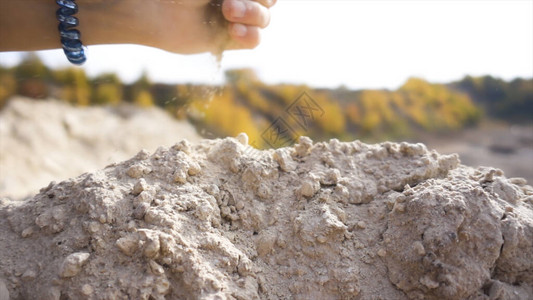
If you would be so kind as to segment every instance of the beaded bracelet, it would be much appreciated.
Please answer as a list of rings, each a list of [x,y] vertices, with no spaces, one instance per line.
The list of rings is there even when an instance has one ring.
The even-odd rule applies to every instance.
[[[78,7],[74,0],[56,0],[56,2],[60,7],[56,12],[56,17],[59,22],[58,29],[60,34],[62,46],[67,59],[72,63],[78,65],[83,64],[86,60],[85,52],[81,40],[81,33],[77,30],[73,28],[80,24],[77,17],[72,16],[78,12]]]

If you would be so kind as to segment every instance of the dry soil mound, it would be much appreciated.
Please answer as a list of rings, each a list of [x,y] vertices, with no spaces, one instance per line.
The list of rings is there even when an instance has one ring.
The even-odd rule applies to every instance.
[[[422,144],[388,143],[369,145],[358,142],[342,143],[336,140],[314,144],[304,137],[294,147],[267,151],[257,151],[246,145],[246,137],[242,135],[235,139],[205,140],[194,146],[183,141],[169,148],[160,148],[152,154],[142,151],[130,160],[56,184],[51,184],[30,200],[16,202],[5,199],[0,205],[0,299],[8,293],[14,299],[391,299],[529,299],[533,291],[533,190],[523,179],[506,179],[499,170],[470,168],[459,164],[457,156],[445,156],[428,150]]]
[[[77,108],[60,101],[39,101],[22,98],[13,98],[0,113],[0,196],[8,196],[18,198],[33,194],[53,180],[62,180],[88,172],[96,171],[111,163],[128,159],[143,148],[153,151],[160,146],[170,146],[178,140],[185,138],[192,142],[200,140],[194,129],[189,123],[177,121],[158,108],[141,109],[130,106]]]

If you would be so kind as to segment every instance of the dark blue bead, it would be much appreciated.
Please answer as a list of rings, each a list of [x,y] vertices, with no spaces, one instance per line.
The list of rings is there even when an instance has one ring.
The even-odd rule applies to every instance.
[[[86,61],[86,57],[83,49],[79,50],[81,51],[77,51],[71,52],[73,51],[68,51],[64,50],[65,55],[66,55],[68,60],[73,63],[77,64],[81,64]]]
[[[84,51],[85,50],[81,49],[78,51],[72,51],[64,50],[65,55],[69,58],[73,59],[77,59],[83,56],[84,56]]]
[[[60,36],[63,38],[75,40],[80,40],[81,38],[81,34],[78,30],[74,29],[70,29],[68,30],[64,30],[60,31]]]
[[[82,56],[78,58],[71,58],[67,56],[67,59],[72,63],[77,65],[81,65],[86,61],[86,57],[84,56]]]
[[[65,51],[64,51],[67,58],[70,62],[83,63],[86,59],[85,54],[83,50],[75,52]]]
[[[56,15],[58,21],[64,24],[64,26],[69,27],[73,27],[79,25],[78,19],[77,18],[73,16],[69,16],[61,14],[58,12]]]
[[[75,27],[68,24],[60,23],[58,25],[58,29],[60,32],[70,30],[68,29]]]
[[[74,1],[70,0],[56,0],[56,2],[59,6],[68,8],[72,9],[77,10],[77,5]]]
[[[69,16],[76,14],[78,11],[78,9],[73,9],[65,7],[60,7],[56,12],[56,14],[61,14]]]
[[[81,41],[79,40],[73,40],[62,38],[61,41],[64,50],[67,51],[79,51],[83,49],[83,46]]]

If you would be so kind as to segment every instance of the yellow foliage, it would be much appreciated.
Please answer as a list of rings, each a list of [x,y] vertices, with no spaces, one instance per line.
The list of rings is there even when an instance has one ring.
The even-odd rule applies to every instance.
[[[354,124],[360,124],[361,120],[361,114],[359,106],[356,103],[352,102],[351,102],[346,105],[345,110],[347,116],[349,121]]]
[[[317,102],[318,106],[324,110],[324,114],[320,117],[316,117],[315,121],[324,132],[329,135],[338,136],[344,133],[345,129],[345,115],[342,108],[340,107],[339,103],[328,99],[326,95],[322,94],[314,94],[313,99]]]
[[[153,106],[154,101],[153,100],[152,95],[146,90],[142,90],[138,92],[134,99],[134,104],[141,107],[145,107],[144,108]]]
[[[12,95],[14,94],[17,88],[17,83],[15,79],[12,74],[1,74],[0,77],[0,109],[4,105],[6,100]]]
[[[386,105],[387,98],[383,92],[374,90],[369,90],[361,92],[360,99],[361,104],[363,112],[363,116],[361,124],[363,131],[367,133],[376,130],[386,119],[385,115],[388,113],[384,112]]]
[[[467,95],[453,91],[441,84],[431,84],[421,79],[411,78],[399,89],[404,93],[409,100],[406,111],[411,118],[419,125],[428,130],[460,129],[466,123],[471,119],[475,119],[479,112],[471,100]]]
[[[258,127],[255,123],[250,110],[243,106],[235,103],[233,90],[225,89],[222,93],[215,95],[208,105],[204,105],[200,102],[193,103],[193,107],[197,110],[203,113],[203,121],[216,131],[227,135],[234,136],[244,131],[248,136],[250,141],[261,141],[259,144],[262,143]]]
[[[119,85],[111,84],[100,84],[96,87],[95,96],[95,102],[98,104],[108,104],[115,105],[119,104],[122,98],[122,91]]]

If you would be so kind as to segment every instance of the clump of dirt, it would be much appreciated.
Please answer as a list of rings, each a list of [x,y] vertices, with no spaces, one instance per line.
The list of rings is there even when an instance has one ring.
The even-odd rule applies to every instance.
[[[93,172],[111,163],[128,159],[143,148],[153,151],[160,146],[170,146],[180,139],[187,139],[193,143],[200,140],[193,127],[186,122],[176,120],[159,108],[141,109],[133,106],[123,105],[115,107],[75,107],[61,101],[53,100],[42,101],[19,97],[11,99],[0,113],[0,197],[9,197],[20,198],[37,193],[39,189],[54,180],[58,181],[79,175],[85,172]]]
[[[235,139],[204,140],[193,146],[184,140],[169,148],[160,148],[151,154],[143,150],[131,159],[60,183],[52,183],[28,201],[3,200],[0,205],[0,297],[9,295],[13,299],[420,299],[528,299],[533,293],[533,189],[522,178],[508,179],[499,170],[487,168],[475,169],[461,165],[456,155],[440,155],[421,144],[389,143],[369,145],[358,142],[342,143],[336,140],[315,144],[303,136],[294,147],[259,152],[247,145],[247,137],[241,134]]]

